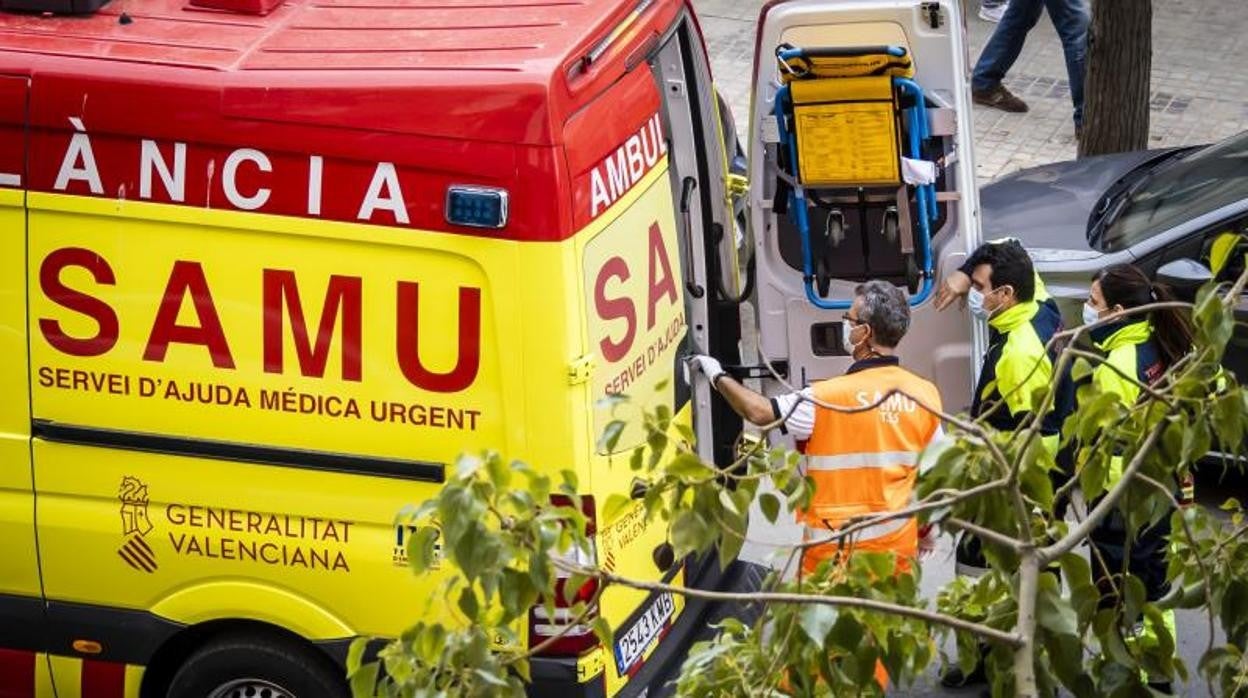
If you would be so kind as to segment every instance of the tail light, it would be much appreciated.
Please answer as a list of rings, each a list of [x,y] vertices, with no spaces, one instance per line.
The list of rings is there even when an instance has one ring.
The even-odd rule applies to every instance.
[[[553,616],[548,613],[544,605],[539,603],[530,609],[529,620],[529,643],[532,648],[556,636],[560,636],[543,649],[541,656],[576,656],[596,646],[599,642],[591,628],[591,623],[600,614],[596,602],[579,623],[574,623],[577,616],[571,608],[578,603],[591,603],[598,593],[599,580],[592,579],[584,583],[569,600],[565,599],[565,586],[568,581],[569,574],[556,568],[556,580]],[[580,566],[596,567],[596,550],[593,540],[596,530],[596,512],[593,496],[581,496],[582,511],[586,518],[586,535],[590,540],[588,552],[575,547],[563,552],[552,551],[552,556]],[[554,506],[572,506],[571,498],[560,495],[553,495],[551,499]]]

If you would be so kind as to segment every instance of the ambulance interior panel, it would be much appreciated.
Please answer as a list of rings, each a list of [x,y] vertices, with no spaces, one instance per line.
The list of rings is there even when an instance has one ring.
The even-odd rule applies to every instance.
[[[911,327],[898,352],[909,369],[934,380],[952,406],[970,393],[973,346],[983,341],[964,312],[955,308],[936,315],[931,299],[944,277],[980,242],[970,135],[972,131],[964,24],[957,2],[903,2],[860,0],[836,3],[799,0],[767,8],[759,35],[749,137],[751,193],[750,205],[757,260],[760,358],[789,363],[788,387],[774,380],[764,388],[777,392],[841,373],[851,363],[851,348],[842,346],[840,326],[858,283],[879,279],[904,289],[912,306]]]

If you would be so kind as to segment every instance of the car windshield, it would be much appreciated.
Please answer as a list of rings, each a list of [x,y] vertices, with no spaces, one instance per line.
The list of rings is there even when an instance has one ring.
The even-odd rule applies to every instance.
[[[1163,166],[1140,184],[1098,237],[1101,251],[1112,252],[1130,247],[1172,227],[1236,201],[1248,198],[1248,131],[1213,145],[1194,151]]]

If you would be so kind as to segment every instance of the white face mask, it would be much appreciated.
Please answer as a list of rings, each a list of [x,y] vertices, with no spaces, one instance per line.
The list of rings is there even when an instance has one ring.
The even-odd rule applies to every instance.
[[[848,321],[842,321],[842,347],[852,356],[855,346],[851,338],[853,329],[857,326]]]
[[[984,294],[975,288],[971,288],[968,292],[967,297],[967,306],[973,316],[979,319],[987,320],[989,316],[988,312],[984,307]]]
[[[1088,325],[1099,321],[1100,311],[1090,305],[1090,303],[1084,303],[1082,310],[1082,316],[1083,324]]]

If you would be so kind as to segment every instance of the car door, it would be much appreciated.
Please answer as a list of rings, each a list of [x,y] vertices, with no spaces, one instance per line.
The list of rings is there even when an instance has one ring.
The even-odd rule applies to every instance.
[[[764,379],[764,388],[772,394],[843,373],[853,360],[840,339],[843,315],[858,283],[882,278],[906,290],[911,301],[911,328],[898,349],[904,366],[937,384],[946,406],[955,410],[969,407],[975,361],[981,356],[986,330],[958,307],[937,313],[932,302],[937,288],[981,241],[972,147],[972,121],[964,20],[959,2],[796,0],[769,4],[762,11],[756,47],[748,143],[750,166],[749,210],[757,265],[757,315],[759,352],[785,380]],[[854,67],[836,66],[831,77],[777,60],[776,48],[782,45],[801,50],[801,56],[861,54],[874,61],[871,47],[892,46],[913,62],[912,88],[899,73],[888,83],[837,82]],[[902,157],[935,165],[936,178],[927,195],[895,169]],[[930,255],[922,254],[922,213],[927,208]],[[920,104],[926,109],[927,133],[918,130],[923,120],[912,107]],[[887,68],[868,68],[872,80]],[[800,183],[803,194],[800,206],[794,194]]]
[[[1197,262],[1211,271],[1220,282],[1232,282],[1244,271],[1244,252],[1248,244],[1248,216],[1237,216],[1199,230],[1142,258],[1138,263],[1145,272],[1154,276],[1168,263],[1186,259]],[[1248,297],[1242,293],[1235,312],[1237,321],[1223,358],[1223,365],[1242,381],[1248,379]],[[1175,284],[1175,292],[1182,299],[1192,301],[1199,284]]]
[[[29,79],[24,77],[0,76],[0,394],[6,398],[0,404],[0,540],[4,541],[4,554],[0,556],[0,686],[29,695],[34,689],[36,654],[44,646],[42,593],[35,549],[34,504],[30,457],[29,376],[27,370],[26,308],[25,291],[26,223],[25,203],[27,130]]]

